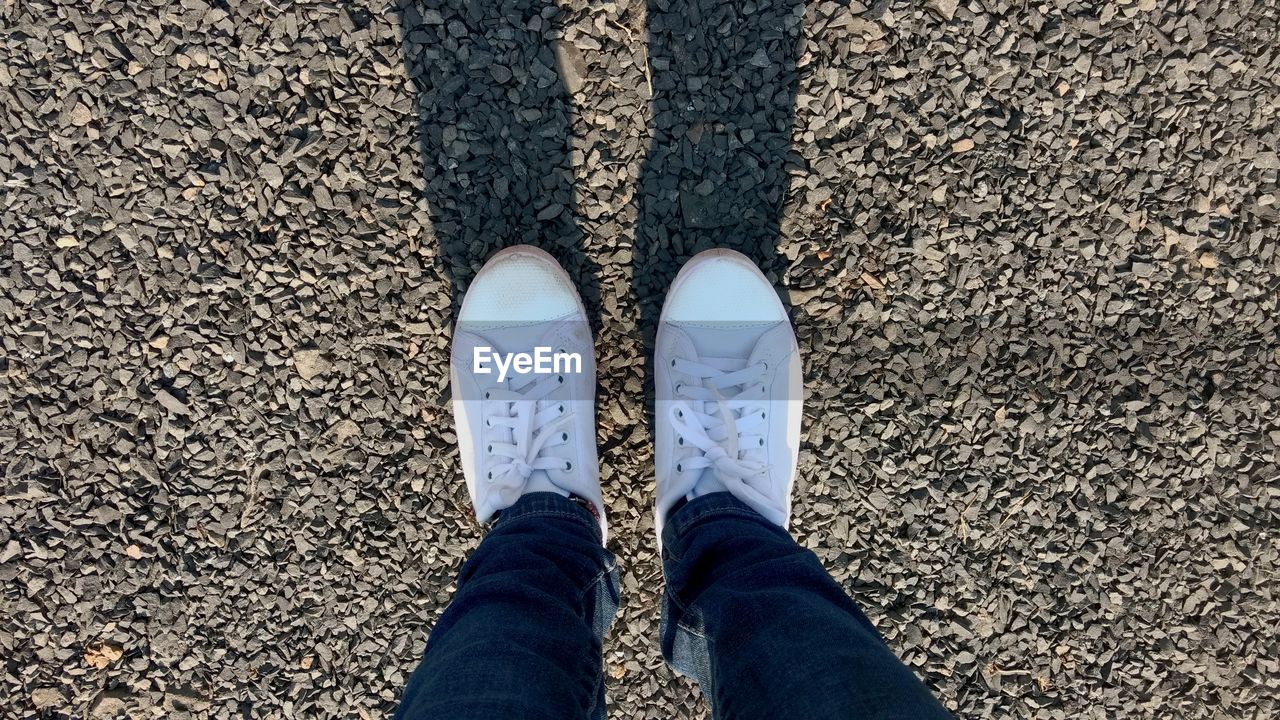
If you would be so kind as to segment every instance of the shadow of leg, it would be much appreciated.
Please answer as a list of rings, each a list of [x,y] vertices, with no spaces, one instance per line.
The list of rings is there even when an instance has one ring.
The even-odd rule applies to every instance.
[[[551,0],[499,0],[495,2],[452,0],[397,0],[406,68],[415,88],[426,197],[443,270],[452,282],[455,312],[468,282],[489,256],[502,247],[527,242],[553,254],[575,280],[593,320],[599,315],[596,267],[586,257],[576,217],[570,162],[569,98],[558,74],[553,41],[560,11]]]
[[[785,161],[790,145],[797,81],[796,66],[803,4],[797,0],[764,0],[731,4],[718,0],[650,0],[648,7],[649,63],[653,86],[653,139],[641,173],[634,279],[646,340],[653,336],[665,291],[685,258],[710,247],[730,247],[750,256],[776,282],[787,266],[777,253],[782,205],[788,186]]]

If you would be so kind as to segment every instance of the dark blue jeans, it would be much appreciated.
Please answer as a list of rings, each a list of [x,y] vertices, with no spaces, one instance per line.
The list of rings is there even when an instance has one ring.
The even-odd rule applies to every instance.
[[[664,531],[663,556],[666,581],[661,637],[663,655],[676,669],[698,681],[717,719],[925,719],[950,717],[929,691],[889,650],[864,615],[821,566],[816,556],[728,493],[716,493],[690,501],[673,512]],[[506,510],[462,570],[454,600],[432,631],[422,662],[409,681],[396,717],[417,720],[529,719],[596,720],[604,717],[602,639],[618,604],[617,570],[611,554],[601,546],[598,525],[583,506],[555,494],[533,493]]]

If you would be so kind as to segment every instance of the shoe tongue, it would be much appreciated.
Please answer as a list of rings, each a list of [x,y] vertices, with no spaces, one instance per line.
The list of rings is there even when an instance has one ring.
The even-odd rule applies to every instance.
[[[709,327],[701,325],[675,324],[681,328],[692,343],[699,355],[714,357],[736,357],[746,359],[750,357],[760,337],[770,328],[778,324],[776,321],[746,324],[735,324],[731,327]]]
[[[523,492],[554,492],[565,496],[569,496],[569,492],[554,484],[546,471],[540,470],[534,470],[530,474],[526,482]]]
[[[701,472],[699,477],[695,483],[693,488],[687,495],[687,499],[692,499],[716,492],[721,492],[728,491],[728,487],[718,478],[712,468],[705,468]]]

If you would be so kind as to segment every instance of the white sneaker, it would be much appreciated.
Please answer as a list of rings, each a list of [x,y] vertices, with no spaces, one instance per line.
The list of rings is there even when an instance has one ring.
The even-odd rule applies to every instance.
[[[726,490],[775,524],[788,526],[802,415],[802,376],[797,343],[785,309],[772,285],[746,255],[718,248],[697,254],[683,266],[668,292],[657,331],[655,357],[656,526],[660,542],[667,513],[681,500]]]
[[[545,491],[584,499],[593,507],[603,532],[607,530],[597,463],[594,401],[596,384],[592,337],[584,308],[569,276],[548,253],[530,246],[513,246],[496,253],[476,275],[463,299],[453,338],[451,364],[451,385],[461,464],[478,520],[485,522],[529,492]],[[529,355],[523,363],[517,353]]]

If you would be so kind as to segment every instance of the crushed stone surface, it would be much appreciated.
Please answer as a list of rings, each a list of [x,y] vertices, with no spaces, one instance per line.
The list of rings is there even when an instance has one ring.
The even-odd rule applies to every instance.
[[[657,643],[660,572],[653,535],[646,355],[665,287],[686,257],[713,245],[746,251],[785,291],[804,353],[808,395],[793,530],[859,602],[893,647],[960,718],[1269,718],[1280,714],[1277,559],[1280,422],[1279,10],[1272,0],[977,1],[567,1],[6,0],[0,8],[0,691],[0,718],[388,717],[462,564],[480,538],[459,473],[446,376],[452,312],[469,278],[499,246],[529,241],[555,254],[578,282],[597,328],[602,476],[625,601],[604,649],[611,718],[708,718],[698,689],[663,666]]]

